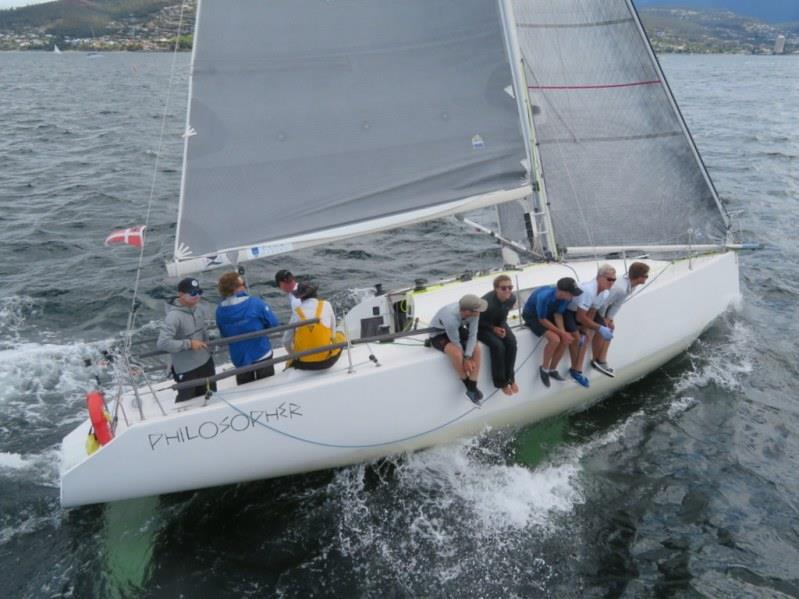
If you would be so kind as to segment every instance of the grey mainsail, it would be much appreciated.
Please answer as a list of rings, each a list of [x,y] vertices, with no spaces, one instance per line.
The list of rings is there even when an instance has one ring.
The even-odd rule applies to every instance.
[[[497,0],[338,0],[330,3],[319,0],[202,0],[198,11],[184,169],[175,251],[176,259],[209,256],[250,247],[256,256],[266,243],[441,205],[502,190],[530,188],[523,166],[525,147],[515,98],[506,91],[513,81]]]
[[[554,231],[559,246],[612,246],[725,243],[729,220],[698,154],[640,24],[636,11],[628,0],[513,0],[519,43],[525,66],[526,83],[533,111],[536,138]]]

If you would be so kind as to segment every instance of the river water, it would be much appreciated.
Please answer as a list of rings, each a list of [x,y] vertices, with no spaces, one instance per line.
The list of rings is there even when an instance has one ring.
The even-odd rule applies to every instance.
[[[162,265],[171,252],[179,187],[188,57],[178,55],[173,79],[170,55],[0,53],[0,515],[0,588],[4,597],[328,597],[332,596],[587,597],[799,597],[799,408],[796,394],[799,273],[799,57],[665,56],[662,64],[716,185],[747,239],[765,242],[766,250],[740,256],[744,307],[724,315],[684,356],[590,410],[516,431],[498,431],[378,464],[64,511],[58,503],[58,443],[85,416],[83,395],[93,374],[83,366],[125,327],[137,262],[135,250],[101,246],[109,230],[143,222],[148,205],[152,209],[137,323],[147,329],[160,318],[162,300],[171,293]],[[285,302],[269,281],[281,266],[318,281],[340,309],[354,302],[349,288],[383,282],[387,287],[499,264],[499,251],[491,241],[444,220],[247,267],[251,286],[281,312]],[[159,153],[165,105],[167,117]]]

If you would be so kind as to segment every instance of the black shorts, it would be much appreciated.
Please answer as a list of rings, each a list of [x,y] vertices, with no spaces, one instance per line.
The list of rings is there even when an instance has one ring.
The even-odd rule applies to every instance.
[[[570,318],[573,328],[569,329],[569,324],[566,324],[566,320],[564,319],[565,326],[567,331],[572,332],[577,331],[578,325],[576,318],[576,311],[567,310],[567,314],[571,314],[571,318]],[[597,323],[601,326],[605,326],[605,320],[599,312],[598,310],[594,315],[593,321]],[[584,328],[580,324],[580,328]]]
[[[526,324],[533,332],[536,336],[541,337],[549,330],[541,324],[536,314],[532,312],[532,314],[524,318]],[[574,312],[567,309],[563,315],[564,327],[567,332],[575,332],[577,328]],[[552,317],[548,319],[554,326],[557,326]]]
[[[215,368],[213,358],[209,358],[207,362],[198,368],[182,373],[175,373],[174,368],[172,371],[174,380],[179,383],[188,381],[194,379],[203,379],[211,377],[215,375]],[[199,396],[205,395],[208,389],[204,380],[196,387],[191,387],[178,390],[177,398],[175,399],[176,403],[186,401]],[[211,382],[209,388],[213,391],[217,390],[216,382]]]
[[[259,369],[236,375],[237,386],[272,376],[275,374],[274,364],[270,364]],[[254,363],[256,364],[273,359],[271,355],[269,357]]]
[[[444,352],[447,344],[451,342],[446,333],[445,332],[432,337],[429,339],[431,346],[440,351]],[[469,336],[468,327],[459,327],[459,332],[460,342],[463,350],[465,351]]]

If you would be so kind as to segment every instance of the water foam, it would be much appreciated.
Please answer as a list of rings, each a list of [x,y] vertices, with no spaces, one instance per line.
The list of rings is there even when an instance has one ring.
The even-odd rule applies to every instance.
[[[0,452],[0,469],[8,469],[19,470],[25,468],[27,465],[27,460],[17,453],[10,453]]]
[[[92,377],[85,365],[83,360],[95,358],[98,350],[89,344],[79,343],[66,345],[50,344],[23,343],[11,348],[0,350],[0,406],[32,406],[46,401],[49,395],[56,394],[63,396],[83,391]]]
[[[754,370],[753,356],[755,344],[754,331],[739,319],[732,323],[729,335],[724,339],[708,342],[700,340],[688,354],[695,367],[687,372],[677,382],[675,389],[677,395],[695,387],[703,387],[712,383],[730,391],[740,390],[746,376]]]
[[[38,453],[24,454],[9,452],[0,452],[0,477],[8,479],[23,479],[28,482],[47,487],[59,487],[59,467],[60,453],[58,445]]]
[[[40,313],[40,309],[36,302],[33,298],[26,296],[12,296],[0,298],[0,339],[9,338],[14,340],[19,338],[20,331],[28,320]]]
[[[562,446],[548,456],[546,462],[534,468],[506,462],[518,435],[505,430],[461,440],[377,464],[354,466],[337,471],[325,494],[332,499],[338,534],[318,559],[332,552],[344,554],[354,563],[360,580],[366,588],[401,587],[410,596],[432,590],[468,586],[486,597],[504,593],[499,580],[516,579],[525,587],[544,591],[556,568],[546,560],[546,545],[570,528],[570,518],[577,506],[585,502],[582,482],[583,461],[604,446],[619,441],[632,421],[645,416],[640,412],[587,442]],[[312,569],[320,564],[305,564]]]
[[[549,525],[552,514],[569,512],[581,498],[576,480],[580,469],[577,463],[552,464],[532,470],[520,465],[496,463],[504,459],[500,451],[480,445],[480,436],[411,454],[397,469],[399,485],[409,492],[415,489],[425,489],[447,494],[451,499],[468,510],[476,533],[491,535],[507,529],[522,529],[530,526],[545,530]]]

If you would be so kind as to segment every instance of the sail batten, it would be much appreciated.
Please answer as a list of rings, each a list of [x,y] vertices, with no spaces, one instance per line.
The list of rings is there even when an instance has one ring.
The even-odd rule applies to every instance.
[[[222,253],[227,248],[254,247],[282,239],[425,209],[524,185],[528,180],[523,164],[526,151],[515,98],[505,90],[514,82],[497,0],[389,0],[320,2],[316,0],[202,0],[196,31],[185,168],[176,245],[176,260]]]

